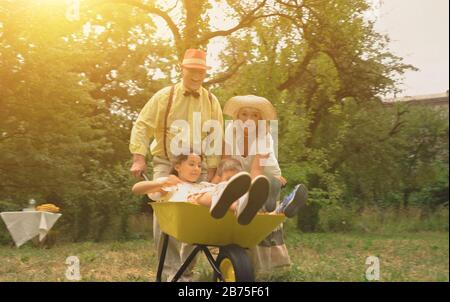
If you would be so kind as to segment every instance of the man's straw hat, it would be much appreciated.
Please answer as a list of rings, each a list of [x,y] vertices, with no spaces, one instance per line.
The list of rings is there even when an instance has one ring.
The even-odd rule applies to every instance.
[[[206,70],[211,68],[212,67],[206,65],[206,52],[203,51],[198,49],[187,49],[184,56],[181,66],[187,68],[203,69]]]

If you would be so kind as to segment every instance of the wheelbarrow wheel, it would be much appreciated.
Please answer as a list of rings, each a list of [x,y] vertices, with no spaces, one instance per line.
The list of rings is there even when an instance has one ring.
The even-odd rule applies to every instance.
[[[245,249],[239,246],[235,245],[228,245],[230,246],[221,247],[219,254],[216,260],[216,263],[223,277],[225,282],[251,282],[255,280],[254,275],[252,263],[250,258]],[[214,273],[214,281],[221,281],[217,273]]]

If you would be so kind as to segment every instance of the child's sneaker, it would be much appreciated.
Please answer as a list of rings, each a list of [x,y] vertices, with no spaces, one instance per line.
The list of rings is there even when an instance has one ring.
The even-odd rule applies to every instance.
[[[305,204],[307,200],[308,196],[308,191],[306,187],[302,184],[298,184],[290,194],[284,198],[283,202],[280,205],[277,210],[278,213],[284,213],[286,217],[292,217],[296,215],[300,206]]]
[[[269,195],[270,187],[270,183],[267,177],[263,175],[259,175],[252,181],[246,197],[239,200],[237,209],[236,214],[238,223],[242,225],[246,225],[250,223],[252,219],[256,216],[257,212],[261,209],[267,200]]]
[[[215,218],[221,218],[225,215],[229,208],[231,204],[245,194],[249,189],[251,182],[251,177],[249,173],[245,172],[239,172],[233,176],[226,182],[218,184],[218,186],[222,186],[224,188],[221,188],[218,195],[214,195],[211,203],[210,212],[211,216]]]

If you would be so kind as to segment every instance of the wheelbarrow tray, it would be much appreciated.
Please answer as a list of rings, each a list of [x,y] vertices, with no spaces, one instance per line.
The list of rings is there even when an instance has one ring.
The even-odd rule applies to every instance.
[[[249,225],[239,225],[233,211],[229,210],[224,217],[220,219],[216,219],[211,216],[208,208],[202,205],[198,205],[187,202],[174,202],[166,201],[164,202],[154,202],[150,203],[155,213],[162,231],[180,241],[191,244],[215,246],[224,246],[232,244],[236,244],[244,248],[249,248],[255,246],[260,242],[285,220],[284,214],[272,214],[258,213]]]

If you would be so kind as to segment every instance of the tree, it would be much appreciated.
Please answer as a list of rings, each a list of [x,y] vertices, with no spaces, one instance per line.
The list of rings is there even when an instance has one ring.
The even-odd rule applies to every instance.
[[[276,107],[279,118],[278,133],[279,161],[290,186],[303,181],[310,189],[310,223],[300,218],[299,224],[312,230],[316,227],[319,207],[331,205],[402,204],[406,206],[411,202],[436,204],[447,187],[448,164],[448,123],[432,112],[410,108],[383,106],[380,101],[382,94],[396,91],[403,72],[413,68],[387,50],[388,38],[378,34],[364,14],[371,9],[365,0],[332,0],[186,1],[91,0],[82,2],[80,21],[65,20],[65,1],[42,4],[32,0],[8,1],[0,2],[0,200],[5,204],[18,206],[30,197],[64,204],[62,225],[74,240],[103,239],[116,232],[116,238],[127,236],[126,219],[139,208],[138,199],[128,194],[132,181],[128,176],[129,153],[128,142],[132,121],[152,94],[176,80],[179,69],[177,65],[186,49],[192,47],[206,48],[214,39],[221,38],[227,44],[218,55],[221,65],[205,84],[223,101],[235,95],[257,94],[268,98]],[[220,4],[225,18],[231,23],[227,28],[215,28],[210,10]],[[166,25],[168,34],[161,36],[160,20]]]
[[[75,233],[78,229],[73,229],[66,222],[84,210],[89,209],[89,203],[112,202],[110,208],[122,209],[122,215],[130,212],[125,210],[132,205],[120,195],[116,196],[118,203],[114,205],[115,200],[106,195],[102,199],[92,200],[92,191],[100,188],[91,181],[95,179],[104,179],[108,167],[118,164],[109,160],[116,147],[107,139],[108,127],[114,124],[115,116],[105,109],[105,102],[93,98],[90,93],[95,86],[88,81],[84,73],[74,71],[84,60],[77,49],[77,43],[63,38],[74,28],[62,18],[49,18],[49,11],[24,2],[25,8],[13,10],[8,2],[2,4],[10,10],[0,10],[7,13],[2,17],[2,28],[0,35],[1,62],[0,67],[0,177],[2,181],[0,188],[0,199],[15,204],[20,208],[33,196],[39,203],[48,202],[55,202],[63,206],[64,217],[62,226]],[[126,190],[131,186],[128,182],[121,190]],[[103,208],[98,208],[97,214],[103,215]],[[62,12],[61,8],[55,7],[56,12]],[[60,26],[52,26],[54,21]],[[57,198],[57,202],[48,198]]]

